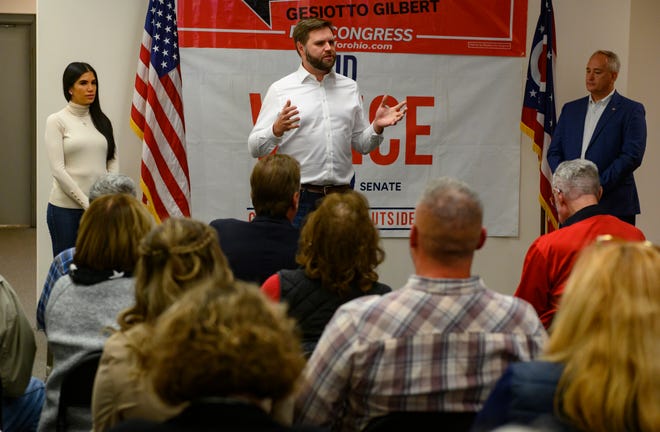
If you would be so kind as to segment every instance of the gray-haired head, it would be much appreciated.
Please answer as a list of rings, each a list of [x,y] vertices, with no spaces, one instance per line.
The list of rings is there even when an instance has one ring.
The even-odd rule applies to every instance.
[[[135,183],[131,178],[126,175],[118,173],[106,173],[97,179],[90,189],[89,194],[89,199],[90,203],[94,199],[104,195],[118,193],[124,193],[132,195],[133,197],[137,197],[137,192]]]
[[[465,183],[454,178],[446,177],[441,177],[429,182],[417,206],[415,224],[420,235],[420,245],[427,254],[443,259],[453,259],[471,256],[474,251],[479,248],[482,240],[483,205],[477,193]]]
[[[620,60],[617,54],[611,51],[605,50],[598,50],[593,53],[591,57],[595,55],[600,54],[607,58],[607,64],[610,72],[619,73],[620,67],[621,65]]]
[[[601,188],[597,166],[591,161],[584,159],[575,159],[562,162],[556,169],[552,178],[552,187],[562,193],[567,200],[574,200],[583,195],[592,195],[599,197]]]

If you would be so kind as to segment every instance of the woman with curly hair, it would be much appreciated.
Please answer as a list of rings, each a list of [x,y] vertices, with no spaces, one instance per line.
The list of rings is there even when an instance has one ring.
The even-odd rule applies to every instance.
[[[473,431],[489,431],[500,424],[516,423],[554,426],[552,430],[613,432],[652,431],[660,430],[660,291],[660,248],[647,242],[628,242],[610,240],[597,242],[582,252],[570,276],[551,330],[543,361],[512,364],[500,379],[475,422]]]
[[[215,229],[201,222],[188,218],[169,218],[150,232],[140,244],[139,257],[136,269],[135,295],[134,304],[120,313],[117,319],[121,331],[112,334],[105,345],[95,381],[92,402],[92,411],[95,431],[100,432],[125,419],[138,417],[156,420],[163,420],[177,414],[184,407],[171,405],[160,400],[154,393],[144,378],[146,370],[144,348],[149,341],[156,318],[186,292],[208,281],[228,289],[234,279],[226,259],[219,246]]]
[[[378,282],[377,266],[384,260],[384,252],[380,245],[379,234],[370,217],[368,202],[362,194],[354,191],[335,193],[325,197],[318,208],[310,214],[302,229],[296,261],[302,268],[294,270],[282,270],[265,281],[260,289],[273,300],[287,302],[289,314],[296,319],[302,333],[302,341],[305,355],[309,356],[334,312],[345,302],[364,295],[383,294],[391,291],[391,287]]]
[[[140,419],[132,419],[113,428],[112,432],[129,431],[255,431],[311,431],[320,429],[301,427],[289,427],[274,420],[269,413],[274,402],[287,397],[292,393],[305,363],[295,322],[287,315],[284,307],[269,300],[259,292],[257,285],[237,281],[229,290],[210,282],[188,292],[158,318],[149,348],[149,378],[157,394],[171,406],[188,405],[182,413],[162,423]]]

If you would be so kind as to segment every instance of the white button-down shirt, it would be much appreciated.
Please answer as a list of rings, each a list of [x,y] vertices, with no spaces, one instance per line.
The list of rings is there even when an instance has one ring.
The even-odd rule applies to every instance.
[[[263,101],[259,115],[248,139],[249,151],[253,157],[263,157],[279,146],[278,152],[290,155],[301,163],[301,182],[321,185],[348,184],[354,173],[353,169],[351,148],[365,155],[380,145],[383,140],[382,135],[376,134],[364,114],[361,97],[356,81],[331,71],[320,82],[301,65],[297,71],[277,81],[270,86]],[[287,131],[281,138],[273,135],[272,126],[288,99],[298,109],[300,121],[299,128]]]
[[[614,89],[608,96],[596,102],[593,100],[592,96],[589,96],[588,108],[585,120],[582,145],[581,158],[584,159],[589,144],[593,135],[596,126],[606,107],[614,94]]]

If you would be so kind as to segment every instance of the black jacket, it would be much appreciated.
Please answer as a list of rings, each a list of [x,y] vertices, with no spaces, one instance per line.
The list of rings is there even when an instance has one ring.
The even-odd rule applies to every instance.
[[[295,270],[283,270],[278,272],[280,280],[280,301],[287,302],[289,315],[297,320],[302,336],[303,348],[306,355],[311,354],[323,331],[337,309],[343,304],[353,299],[366,295],[381,295],[392,291],[390,287],[378,282],[374,283],[369,291],[365,293],[353,285],[347,296],[343,297],[323,287],[319,279],[309,279],[305,274],[303,268]]]
[[[250,222],[233,219],[221,219],[213,220],[210,224],[218,233],[220,245],[236,278],[244,281],[255,282],[260,285],[269,277],[281,269],[293,269],[297,267],[295,256],[298,248],[299,230],[292,225],[288,219],[278,219],[261,216],[257,216]]]

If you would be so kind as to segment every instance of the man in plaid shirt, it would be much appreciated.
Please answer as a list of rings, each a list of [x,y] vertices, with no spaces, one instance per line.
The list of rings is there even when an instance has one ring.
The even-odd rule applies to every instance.
[[[478,195],[463,182],[446,177],[432,181],[416,208],[415,221],[410,234],[410,250],[415,272],[404,287],[383,296],[368,296],[347,303],[338,310],[326,328],[304,371],[300,390],[296,400],[294,418],[295,423],[329,427],[332,431],[360,431],[373,419],[391,412],[414,411],[478,412],[495,382],[511,362],[530,360],[540,354],[547,335],[533,308],[522,300],[488,290],[480,278],[470,273],[474,252],[482,247],[486,238],[486,230],[482,225],[483,209]]]

